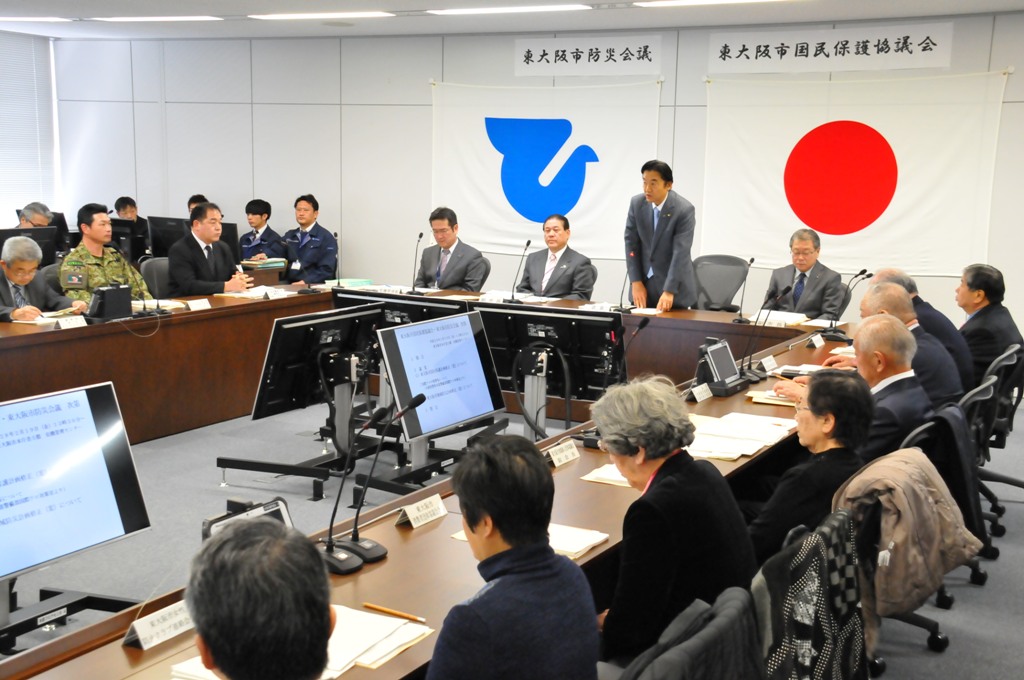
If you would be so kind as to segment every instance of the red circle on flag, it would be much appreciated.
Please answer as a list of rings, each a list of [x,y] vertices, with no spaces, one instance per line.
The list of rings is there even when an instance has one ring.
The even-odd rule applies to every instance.
[[[895,154],[886,139],[874,128],[856,121],[834,121],[820,126],[807,133],[793,148],[786,163],[784,183],[787,200],[798,218],[809,227],[826,234],[839,235],[854,233],[867,227],[880,217],[889,205],[895,192],[898,172]]]

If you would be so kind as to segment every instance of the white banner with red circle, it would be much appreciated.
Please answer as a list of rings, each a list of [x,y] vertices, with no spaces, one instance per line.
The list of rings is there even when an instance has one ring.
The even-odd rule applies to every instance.
[[[752,81],[717,79],[708,82],[707,139],[701,253],[731,253],[745,258],[753,256],[761,266],[778,267],[789,263],[788,239],[793,230],[810,226],[822,235],[822,262],[844,273],[897,266],[919,275],[959,275],[964,265],[987,260],[990,207],[995,155],[1006,72],[868,81]]]

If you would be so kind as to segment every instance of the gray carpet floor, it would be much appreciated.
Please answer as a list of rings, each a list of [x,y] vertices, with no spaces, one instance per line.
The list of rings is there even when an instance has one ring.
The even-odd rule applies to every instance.
[[[39,587],[52,586],[143,600],[182,587],[187,580],[189,561],[200,545],[202,519],[222,512],[229,496],[261,502],[279,495],[287,501],[297,528],[309,534],[326,526],[337,490],[337,480],[327,481],[327,500],[311,502],[312,480],[233,470],[226,472],[226,487],[213,460],[219,456],[298,462],[321,455],[324,445],[313,434],[325,420],[327,407],[315,407],[258,421],[242,418],[132,447],[153,525],[149,531],[69,558],[18,579],[18,592],[23,605],[36,601]],[[967,568],[956,569],[946,580],[948,590],[957,600],[948,612],[928,603],[920,612],[938,621],[951,643],[946,653],[938,654],[927,650],[927,632],[892,620],[883,624],[879,651],[889,665],[885,677],[911,680],[936,678],[997,680],[1024,677],[1019,656],[1024,643],[1024,489],[995,485],[1006,507],[1006,536],[995,541],[1002,554],[996,561],[983,561],[990,578],[983,588],[969,583]],[[1011,436],[1007,450],[994,450],[991,468],[1024,479],[1024,435],[1019,431]],[[41,631],[18,640],[20,648],[44,641],[64,631]],[[350,491],[346,488],[338,518],[350,516]],[[83,625],[101,615],[83,613],[72,617],[72,625]],[[376,504],[394,497],[371,489],[367,503]],[[362,459],[356,469],[365,473],[370,461]],[[462,441],[456,436],[446,443],[456,448]],[[381,457],[384,464],[394,464],[390,454]],[[514,423],[509,432],[521,432],[521,425]]]

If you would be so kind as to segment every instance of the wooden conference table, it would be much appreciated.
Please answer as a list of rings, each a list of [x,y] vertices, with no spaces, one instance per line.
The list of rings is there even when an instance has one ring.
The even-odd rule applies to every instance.
[[[269,300],[249,300],[210,296],[212,310],[176,311],[159,318],[138,319],[62,330],[28,324],[0,323],[0,355],[3,359],[4,380],[0,382],[0,402],[107,381],[113,381],[131,443],[138,443],[251,414],[271,330],[277,318],[331,309],[332,294],[324,292]],[[732,324],[732,314],[700,311],[677,311],[651,318],[649,326],[628,341],[626,358],[629,376],[660,372],[681,383],[692,378],[699,346],[708,335],[729,339],[736,355],[741,353],[752,333],[750,325]],[[758,350],[799,335],[802,331],[790,328],[765,328],[757,345]],[[628,337],[644,316],[623,315]],[[587,407],[581,403],[574,413],[577,422],[588,417]],[[538,307],[576,307],[582,303],[561,301]],[[560,417],[558,400],[553,400],[551,417]]]
[[[365,601],[426,617],[428,625],[439,631],[450,607],[474,594],[483,584],[468,545],[450,537],[462,527],[456,500],[447,481],[365,512],[361,534],[385,545],[390,551],[387,559],[346,577],[332,576],[332,602],[359,609]],[[191,634],[183,634],[147,652],[122,647],[119,642],[130,621],[139,613],[136,607],[0,663],[0,676],[13,679],[36,676],[52,680],[76,680],[83,677],[150,679],[164,680],[170,676],[170,666],[197,655]],[[580,458],[554,471],[556,490],[552,521],[609,533],[610,539],[578,560],[584,570],[614,556],[621,539],[621,522],[627,508],[639,495],[636,490],[581,481],[580,476],[610,461],[606,455],[584,448]],[[388,680],[418,676],[429,662],[437,636],[437,632],[374,671],[356,668],[343,675],[344,680]],[[395,512],[402,506],[434,493],[444,496],[449,515],[417,529],[394,526]],[[718,417],[734,411],[793,418],[792,407],[754,405],[741,394],[690,405],[693,413]],[[801,346],[789,351],[784,343],[772,350],[780,364],[822,363],[833,343],[819,350]],[[749,465],[755,456],[732,462],[714,461],[724,475],[731,475]],[[145,613],[181,599],[180,589],[143,608]],[[351,528],[350,520],[339,529]]]

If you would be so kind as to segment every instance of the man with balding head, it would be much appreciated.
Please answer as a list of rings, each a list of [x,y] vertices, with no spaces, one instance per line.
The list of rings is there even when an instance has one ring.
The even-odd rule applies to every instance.
[[[911,276],[902,270],[894,268],[886,268],[877,271],[868,284],[894,283],[902,287],[909,294],[918,323],[928,333],[937,339],[954,359],[963,389],[968,391],[976,384],[972,356],[966,341],[952,321],[920,296],[916,282]]]
[[[899,319],[888,314],[878,314],[865,319],[860,325],[854,337],[854,347],[858,371],[867,382],[875,398],[875,411],[867,443],[860,452],[865,462],[898,450],[905,436],[932,416],[930,401],[915,374],[911,364],[918,346],[913,335]]]
[[[902,321],[913,335],[918,345],[912,361],[912,367],[933,407],[960,400],[964,390],[953,358],[937,339],[928,333],[917,320],[910,297],[904,288],[894,283],[880,283],[868,289],[861,301],[861,317],[865,318],[880,314],[888,314]]]

